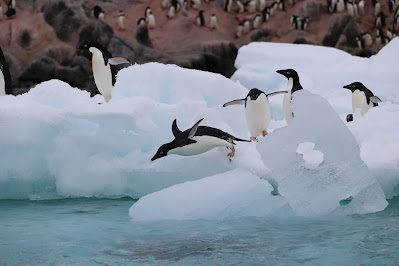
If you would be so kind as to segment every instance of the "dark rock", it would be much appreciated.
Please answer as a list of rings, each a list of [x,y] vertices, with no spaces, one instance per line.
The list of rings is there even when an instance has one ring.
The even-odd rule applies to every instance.
[[[56,48],[51,48],[44,54],[47,56],[57,61],[60,65],[64,65],[65,66],[70,64],[72,57],[72,51],[68,49],[60,47],[54,47]]]
[[[107,24],[102,21],[98,20],[95,21],[87,25],[82,28],[79,34],[79,38],[78,45],[84,44],[85,42],[94,40],[101,44],[102,46],[107,47],[110,41],[114,34],[113,29]]]
[[[346,38],[346,42],[347,46],[356,47],[358,46],[356,41],[356,37],[360,35],[361,33],[356,23],[352,18],[351,20],[349,20],[343,32]]]
[[[271,31],[270,29],[263,29],[265,30],[260,30],[250,36],[252,42],[261,41],[265,38],[266,38],[270,35]]]
[[[57,67],[58,67],[58,63],[53,59],[47,56],[46,56],[32,62],[24,71],[19,78],[20,83],[27,87],[55,78],[54,74]]]
[[[22,30],[21,30],[18,36],[18,37],[17,41],[20,46],[25,49],[29,48],[32,42],[32,38],[30,33],[29,30],[25,29],[24,29]]]
[[[333,24],[329,29],[327,34],[324,38],[322,42],[324,46],[334,47],[336,46],[340,36],[343,32],[345,28],[349,21],[354,20],[348,15],[346,15],[336,19]]]
[[[303,38],[299,38],[295,39],[293,43],[296,44],[313,44],[312,42],[308,41],[304,38],[302,37]]]
[[[60,40],[67,42],[72,41],[72,35],[78,32],[79,29],[84,22],[85,16],[83,11],[69,6],[62,0],[56,1],[49,1],[45,3],[43,7],[44,17],[47,23],[54,28],[57,36]]]
[[[84,87],[84,86],[87,81],[87,75],[79,66],[76,66],[72,67],[60,67],[54,70],[54,77],[65,82],[66,82],[73,87]]]
[[[234,63],[238,52],[238,48],[234,44],[230,42],[231,43],[222,43],[215,45],[203,45],[203,51],[199,58],[194,58],[190,60],[190,64],[184,67],[212,72],[215,73],[219,73],[226,77],[231,77],[234,73],[236,69],[234,66]]]
[[[146,26],[144,25],[140,25],[139,27],[138,25],[136,32],[135,37],[138,43],[139,43],[145,46],[153,48],[153,45],[150,39],[148,34],[148,30]]]
[[[370,57],[376,54],[375,52],[370,49],[362,49],[354,54],[356,55],[356,56],[369,58]]]
[[[309,17],[310,19],[310,20],[314,21],[319,19],[323,13],[325,13],[327,9],[327,6],[324,4],[320,3],[310,2],[311,3],[307,3],[306,6],[302,7],[300,11],[300,16],[303,17]]]

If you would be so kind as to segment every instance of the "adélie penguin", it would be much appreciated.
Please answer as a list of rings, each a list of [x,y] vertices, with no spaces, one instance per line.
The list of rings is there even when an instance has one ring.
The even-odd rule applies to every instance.
[[[268,97],[273,96],[278,94],[287,93],[287,91],[280,91],[267,94],[256,88],[252,88],[244,99],[239,99],[228,102],[223,105],[223,107],[240,104],[240,105],[244,104],[245,106],[246,119],[248,128],[251,136],[251,140],[254,142],[259,135],[265,136],[268,134],[267,129],[270,123],[271,117],[270,106],[269,102]]]
[[[2,50],[0,47],[0,96],[2,96],[8,94],[12,94],[12,81],[9,68]]]
[[[180,130],[177,125],[176,118],[173,122],[172,127],[172,132],[175,138],[172,142],[164,144],[157,150],[156,154],[152,157],[151,161],[173,154],[184,156],[191,156],[203,153],[217,147],[226,147],[231,149],[231,152],[227,154],[230,159],[235,155],[234,141],[241,141],[248,142],[250,141],[237,138],[219,129],[206,126],[199,126],[200,122],[205,118],[202,118],[191,128],[184,131]]]
[[[366,114],[369,109],[373,107],[378,106],[378,102],[382,101],[376,96],[366,87],[360,82],[354,82],[350,84],[342,87],[351,91],[352,93],[352,110],[354,115],[356,109],[359,108],[361,109],[361,113],[362,117]]]
[[[297,73],[294,69],[288,69],[284,70],[277,70],[277,74],[278,73],[284,76],[288,79],[287,87],[286,88],[287,92],[284,96],[283,103],[283,110],[285,118],[287,124],[291,123],[294,117],[294,113],[293,113],[291,105],[292,95],[295,92],[303,89],[300,83],[298,74]]]
[[[85,43],[77,48],[79,50],[87,50],[91,52],[92,56],[92,68],[94,80],[99,91],[103,96],[106,103],[112,98],[111,92],[116,80],[116,70],[111,67],[111,65],[116,66],[114,65],[127,64],[132,64],[128,59],[121,57],[113,57],[111,53],[105,48],[97,42],[93,41],[90,41]]]

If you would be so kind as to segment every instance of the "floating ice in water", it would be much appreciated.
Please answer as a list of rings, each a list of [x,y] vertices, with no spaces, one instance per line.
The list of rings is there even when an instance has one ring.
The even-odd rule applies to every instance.
[[[353,213],[365,213],[383,210],[387,204],[384,193],[379,184],[371,175],[367,167],[360,158],[360,151],[356,141],[344,123],[326,100],[305,90],[294,92],[293,99],[293,109],[295,117],[292,123],[288,126],[278,129],[271,133],[258,144],[258,149],[264,163],[272,170],[272,176],[278,181],[278,190],[286,199],[296,214],[305,216],[322,215],[334,212]],[[321,152],[324,156],[323,162],[316,167],[309,168],[305,156],[314,149]],[[352,200],[348,205],[340,207],[340,201],[352,197]],[[312,164],[320,159],[311,156]],[[297,153],[298,149],[304,156]]]
[[[341,86],[357,80],[361,81],[384,101],[379,107],[371,109],[361,121],[356,120],[348,125],[361,146],[361,157],[381,183],[388,197],[399,195],[399,174],[398,131],[399,93],[395,86],[397,82],[397,61],[392,59],[398,52],[399,40],[393,40],[377,55],[369,59],[353,57],[346,53],[335,49],[301,45],[251,44],[240,49],[236,64],[239,69],[232,78],[246,85],[248,89],[236,82],[216,74],[155,63],[131,66],[119,72],[112,99],[108,104],[97,105],[104,100],[99,96],[90,98],[88,93],[71,87],[65,83],[54,80],[40,84],[28,93],[16,97],[8,95],[0,98],[0,198],[27,198],[38,199],[85,196],[112,197],[130,196],[136,198],[177,184],[227,172],[239,168],[272,183],[288,201],[297,213],[305,214],[328,213],[335,209],[338,201],[353,195],[352,202],[337,209],[352,213],[360,213],[360,199],[364,202],[364,212],[381,210],[380,188],[374,184],[364,164],[356,156],[355,169],[364,172],[365,179],[358,179],[358,173],[344,172],[349,182],[339,179],[342,190],[337,196],[333,183],[331,193],[326,191],[330,181],[322,188],[315,180],[314,195],[327,194],[327,200],[318,206],[309,206],[313,211],[301,210],[293,201],[301,191],[296,191],[285,182],[297,184],[295,178],[289,181],[276,174],[281,180],[274,180],[275,167],[290,168],[290,164],[281,158],[263,162],[256,147],[269,143],[272,138],[279,138],[275,145],[277,155],[287,140],[296,136],[289,128],[275,129],[285,126],[282,110],[282,96],[270,97],[272,120],[269,127],[269,135],[261,139],[259,143],[238,143],[233,161],[229,162],[226,148],[218,148],[197,156],[190,157],[170,156],[151,163],[150,159],[161,144],[172,141],[171,123],[176,117],[180,128],[185,129],[204,116],[203,125],[216,127],[241,138],[249,138],[243,108],[221,108],[224,102],[247,95],[249,88],[257,87],[267,92],[284,90],[287,81],[274,72],[278,69],[293,67],[298,70],[303,87],[327,98],[343,120],[351,110],[351,94]],[[288,159],[293,156],[304,177],[306,171],[329,177],[337,176],[330,167],[333,160],[317,139],[305,138],[291,145]],[[314,142],[313,152],[299,154],[295,151],[302,142]],[[367,185],[372,192],[368,195],[378,198],[369,205],[371,200],[365,192]],[[323,132],[331,141],[335,141],[335,135],[328,132]],[[353,185],[359,181],[364,188]],[[289,133],[289,137],[275,137]],[[338,148],[341,143],[330,143]],[[326,211],[320,211],[326,202]],[[356,146],[354,154],[360,153]]]
[[[237,169],[228,172],[208,177],[198,180],[175,185],[157,192],[144,196],[130,208],[129,215],[136,221],[173,220],[218,219],[230,219],[248,216],[287,215],[292,214],[292,211],[286,200],[280,196],[274,196],[270,193],[274,188],[265,180],[263,180],[249,172],[241,169]]]

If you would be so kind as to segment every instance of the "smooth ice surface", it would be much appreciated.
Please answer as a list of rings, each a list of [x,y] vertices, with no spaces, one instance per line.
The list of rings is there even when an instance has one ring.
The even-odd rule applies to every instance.
[[[273,43],[252,43],[240,49],[235,64],[237,70],[231,80],[238,81],[248,89],[256,87],[266,92],[286,89],[287,79],[275,71],[279,69],[293,68],[297,70],[302,85],[306,90],[325,97],[344,122],[347,114],[352,113],[351,92],[342,87],[355,81],[360,81],[382,100],[378,108],[372,108],[363,118],[355,115],[355,120],[347,125],[359,144],[361,157],[383,188],[388,199],[399,194],[399,103],[399,92],[398,88],[399,78],[399,38],[395,38],[378,53],[370,58],[361,58],[333,48],[320,47],[311,45],[300,45]],[[270,97],[272,112],[271,129],[285,126],[282,108],[281,99]]]
[[[271,185],[265,180],[263,180],[247,171],[241,169],[237,169],[225,173],[212,176],[197,180],[175,185],[157,192],[141,197],[138,202],[132,205],[129,212],[134,221],[175,220],[184,220],[207,219],[214,220],[227,219],[231,219],[250,216],[255,217],[269,216],[279,214],[292,214],[292,211],[284,198],[280,196],[273,196],[271,193],[273,189]]]
[[[266,166],[270,167],[273,177],[277,180],[279,193],[285,197],[296,214],[306,216],[323,215],[334,211],[342,213],[363,213],[376,212],[384,209],[387,205],[384,193],[379,184],[372,176],[361,158],[358,144],[344,123],[326,100],[305,90],[294,92],[292,103],[295,120],[288,126],[275,130],[262,140],[257,147]],[[300,153],[307,153],[315,149],[321,152],[324,156],[323,162],[312,170],[307,167],[308,162],[298,153],[298,145]],[[352,201],[347,205],[340,207],[340,201],[352,197]]]

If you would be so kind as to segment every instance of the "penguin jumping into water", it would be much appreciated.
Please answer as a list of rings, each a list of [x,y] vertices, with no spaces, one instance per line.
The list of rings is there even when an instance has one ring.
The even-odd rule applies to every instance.
[[[121,57],[112,57],[112,54],[105,48],[97,42],[93,41],[90,41],[78,47],[79,51],[87,50],[91,52],[92,56],[92,66],[94,81],[99,91],[103,96],[106,103],[112,98],[111,92],[112,88],[116,81],[116,73],[115,69],[111,68],[111,65],[128,64],[132,64],[128,59]]]
[[[164,144],[157,150],[156,154],[152,157],[151,161],[173,154],[184,156],[191,156],[203,153],[217,147],[226,147],[232,149],[228,156],[231,159],[235,154],[234,141],[250,142],[247,140],[243,140],[235,137],[221,130],[206,126],[199,126],[200,122],[205,118],[201,118],[192,128],[182,131],[178,127],[175,119],[172,125],[172,131],[175,138],[172,142]]]
[[[378,102],[382,101],[376,96],[366,87],[360,82],[354,82],[350,84],[342,87],[351,91],[352,93],[352,111],[354,115],[356,109],[359,108],[361,109],[361,113],[362,117],[366,114],[369,109],[373,107],[378,106]]]
[[[298,74],[297,73],[294,69],[287,69],[285,70],[277,70],[277,74],[278,73],[284,76],[288,79],[288,81],[286,89],[288,93],[287,92],[284,96],[283,103],[283,108],[285,119],[287,124],[291,123],[294,117],[293,110],[292,112],[291,102],[293,93],[299,90],[303,89],[300,83]]]
[[[8,65],[5,59],[5,57],[1,48],[0,49],[0,96],[2,96],[8,94],[12,94],[12,81]]]
[[[247,124],[251,137],[251,141],[256,141],[256,138],[261,135],[264,136],[268,135],[267,129],[270,123],[271,117],[270,106],[268,98],[278,94],[287,93],[287,91],[280,91],[267,94],[256,88],[252,88],[249,92],[246,97],[247,98],[234,100],[224,104],[223,107],[234,105],[243,104],[245,105],[245,109]]]

